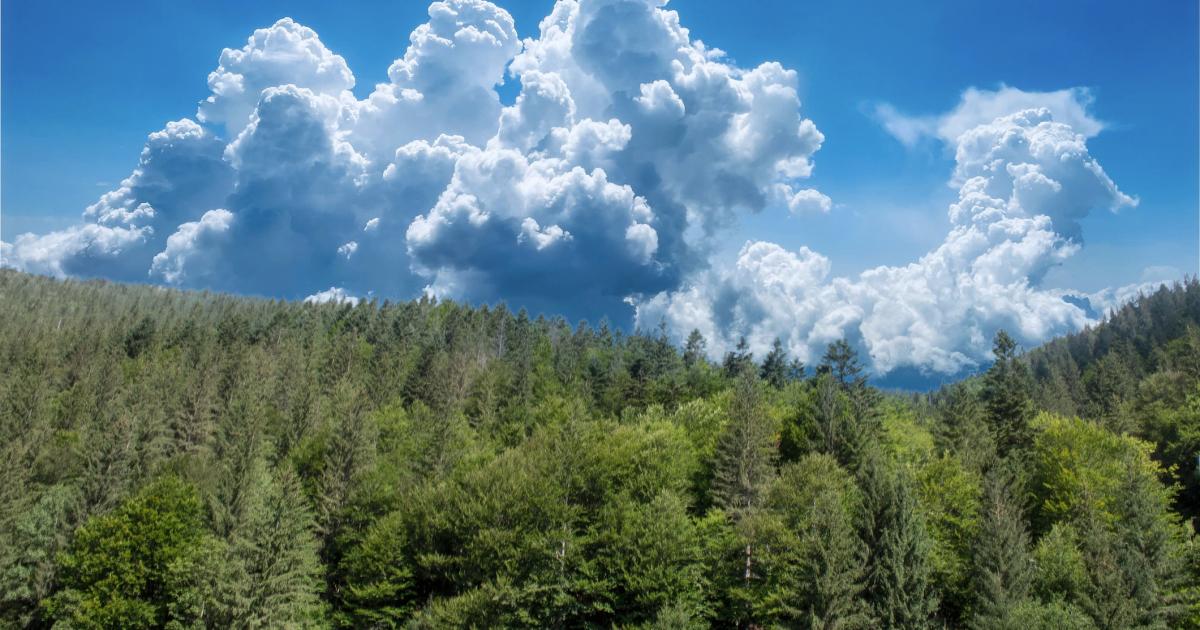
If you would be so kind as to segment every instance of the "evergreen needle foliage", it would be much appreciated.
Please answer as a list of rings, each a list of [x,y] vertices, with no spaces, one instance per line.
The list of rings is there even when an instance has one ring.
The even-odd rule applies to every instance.
[[[1003,331],[994,339],[996,361],[982,374],[929,394],[884,394],[869,385],[864,361],[850,342],[837,340],[821,357],[792,357],[779,339],[757,359],[744,339],[717,364],[698,330],[677,351],[667,330],[636,332],[448,302],[305,304],[92,282],[59,281],[0,270],[0,579],[0,627],[127,628],[706,628],[1168,628],[1200,625],[1200,551],[1192,522],[1200,505],[1200,286],[1193,280],[1138,299],[1095,327],[1023,353]]]

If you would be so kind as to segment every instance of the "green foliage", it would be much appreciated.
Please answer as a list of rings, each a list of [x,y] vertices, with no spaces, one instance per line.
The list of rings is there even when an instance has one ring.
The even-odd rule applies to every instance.
[[[204,552],[205,535],[201,503],[195,489],[174,477],[167,476],[148,486],[112,513],[91,519],[77,532],[69,550],[60,557],[58,571],[63,589],[45,601],[48,617],[74,627],[91,628],[143,628],[160,627],[172,622],[186,624],[191,620],[175,617],[171,608],[173,602],[187,597],[175,588],[188,581],[179,575],[193,568],[197,554]]]
[[[1031,485],[1035,507],[1034,522],[1039,530],[1047,529],[1051,523],[1094,512],[1109,523],[1117,519],[1116,503],[1117,492],[1127,472],[1147,481],[1155,479],[1160,472],[1159,466],[1150,458],[1151,446],[1132,437],[1115,435],[1095,423],[1075,418],[1065,418],[1041,413],[1034,422],[1039,430],[1034,442]],[[1152,483],[1154,493],[1163,501],[1168,497],[1167,489]]]
[[[1033,381],[1027,366],[1016,355],[1016,342],[1002,329],[996,335],[993,352],[996,359],[984,376],[981,397],[999,455],[1004,456],[1027,445],[1030,439],[1029,422],[1033,413],[1032,395]]]
[[[737,381],[735,393],[730,406],[730,419],[717,444],[713,485],[713,494],[716,504],[735,517],[751,512],[758,507],[760,497],[775,474],[774,466],[778,447],[777,431],[773,421],[768,417],[761,401],[760,385],[750,370],[743,370]]]
[[[1019,500],[1020,491],[1010,472],[999,467],[991,471],[985,481],[983,510],[981,526],[973,551],[973,586],[975,601],[970,627],[983,629],[1015,627],[1011,617],[1015,608],[1029,595],[1033,577],[1033,565],[1029,547],[1029,537]]]
[[[678,352],[665,329],[628,335],[602,322],[595,328],[493,306],[471,307],[428,299],[405,303],[303,304],[90,282],[61,282],[0,269],[0,522],[0,627],[552,627],[693,628],[716,627],[897,627],[1074,628],[1185,627],[1200,620],[1200,547],[1188,523],[1200,504],[1200,285],[1194,281],[1141,298],[1094,327],[1018,356],[1012,341],[997,337],[997,362],[986,374],[926,395],[884,394],[866,384],[866,371],[850,342],[832,343],[812,379],[778,342],[757,365],[745,340],[717,366],[697,331]]]
[[[982,480],[978,474],[964,466],[956,455],[946,454],[927,463],[917,473],[917,491],[932,542],[930,553],[934,584],[940,603],[939,616],[945,620],[960,620],[973,603],[972,574],[972,547],[980,531],[982,504]]]
[[[773,342],[772,348],[761,365],[760,378],[776,389],[781,389],[789,379],[789,364],[786,351],[778,337]]]
[[[344,624],[351,627],[401,627],[417,607],[410,546],[407,539],[408,534],[402,513],[394,512],[381,518],[370,527],[361,541],[344,557],[342,570],[346,578]]]
[[[932,539],[928,531],[924,515],[918,507],[915,488],[907,470],[887,471],[868,466],[874,472],[865,472],[864,493],[868,498],[865,517],[871,521],[866,531],[870,551],[867,597],[879,622],[889,627],[924,628],[932,626],[932,616],[939,603],[933,581]]]
[[[743,582],[737,589],[756,623],[831,628],[869,627],[871,619],[862,592],[865,585],[864,563],[867,550],[855,531],[855,523],[862,509],[861,497],[851,476],[829,455],[812,454],[784,467],[768,494],[769,512],[756,515],[740,525],[742,543],[745,547]]]

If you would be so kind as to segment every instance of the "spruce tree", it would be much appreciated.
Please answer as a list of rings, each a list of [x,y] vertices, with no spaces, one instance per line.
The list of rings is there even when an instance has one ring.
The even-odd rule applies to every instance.
[[[780,557],[769,566],[766,578],[775,585],[766,595],[764,605],[780,625],[819,628],[843,628],[870,627],[870,607],[863,598],[867,549],[855,528],[855,521],[862,507],[860,494],[850,474],[827,454],[808,453],[796,463],[785,465],[770,492],[770,509],[781,521],[786,533],[769,552]]]
[[[1032,378],[1027,366],[1016,356],[1016,342],[1002,329],[996,334],[993,351],[996,360],[984,376],[981,397],[987,412],[999,455],[1006,456],[1015,450],[1027,448],[1031,440],[1030,421],[1032,414]]]
[[[748,368],[753,368],[753,354],[749,351],[749,347],[746,337],[741,336],[734,350],[726,353],[722,366],[725,373],[728,378],[737,378],[742,372]]]
[[[762,492],[774,476],[777,445],[776,427],[764,409],[757,378],[751,369],[744,369],[736,381],[734,394],[731,404],[729,421],[718,441],[714,474],[712,485],[715,503],[736,517],[757,508]]]
[[[685,366],[689,367],[705,359],[706,345],[706,340],[698,329],[693,329],[687,337],[682,358]]]
[[[787,352],[783,347],[781,341],[777,336],[773,342],[772,348],[764,360],[760,370],[761,378],[776,389],[781,389],[786,383],[788,379],[788,369]]]
[[[243,526],[235,532],[232,547],[232,561],[238,565],[237,601],[244,604],[235,616],[235,625],[241,627],[293,628],[317,626],[321,616],[321,564],[318,557],[319,547],[314,534],[315,524],[298,480],[291,471],[286,469],[273,474],[265,474],[260,477]]]
[[[973,551],[974,572],[973,583],[976,599],[970,626],[980,630],[1006,628],[1014,607],[1030,593],[1033,576],[1032,557],[1029,548],[1029,536],[1013,479],[1003,466],[996,466],[989,472],[985,481],[984,513],[980,532]]]
[[[788,363],[787,376],[787,380],[792,381],[799,381],[804,379],[806,375],[806,367],[803,361],[798,358],[794,358]]]
[[[927,628],[932,626],[932,616],[937,607],[938,599],[934,589],[931,559],[932,543],[923,517],[918,508],[911,479],[903,472],[886,472],[872,476],[876,481],[876,488],[863,494],[876,494],[876,501],[883,498],[882,505],[876,504],[876,538],[871,541],[870,548],[868,597],[872,605],[875,617],[886,627],[903,628]]]
[[[986,412],[977,395],[964,384],[960,383],[947,387],[947,397],[941,405],[934,431],[934,436],[938,447],[944,452],[955,453],[970,468],[976,471],[982,471],[993,459],[995,452],[995,445],[985,416]]]
[[[828,345],[818,371],[829,372],[843,388],[849,390],[862,388],[866,382],[864,369],[859,360],[857,353],[846,339],[841,339]]]
[[[775,466],[778,446],[774,424],[763,408],[758,381],[751,365],[744,368],[736,383],[730,411],[730,418],[717,444],[712,488],[714,503],[725,511],[738,525],[743,525],[744,553],[741,572],[743,585],[748,587],[755,576],[757,530],[756,517],[763,497],[776,473]]]

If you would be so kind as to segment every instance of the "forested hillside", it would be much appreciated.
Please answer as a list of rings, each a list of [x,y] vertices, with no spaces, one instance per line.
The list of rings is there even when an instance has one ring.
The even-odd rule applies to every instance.
[[[1200,285],[1194,279],[1124,307],[1109,322],[1023,354],[1003,332],[996,337],[996,363],[985,374],[931,395],[887,395],[871,387],[851,345],[835,342],[817,366],[794,362],[780,346],[763,358],[740,349],[711,364],[699,332],[678,350],[661,330],[630,335],[609,328],[445,302],[305,304],[95,282],[58,281],[0,270],[0,608],[0,624],[15,627],[147,628],[448,627],[1152,628],[1197,626],[1200,553],[1191,522],[1200,503],[1195,464],[1200,451]]]

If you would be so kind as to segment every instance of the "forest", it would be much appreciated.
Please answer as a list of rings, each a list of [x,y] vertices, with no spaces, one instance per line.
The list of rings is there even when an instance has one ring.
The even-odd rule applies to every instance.
[[[1055,629],[1200,627],[1200,472],[1200,282],[1193,278],[1139,297],[1090,329],[1024,350],[1002,331],[994,337],[995,362],[972,377],[929,393],[879,391],[851,343],[836,341],[813,366],[792,359],[780,342],[765,356],[754,356],[744,343],[714,363],[698,331],[676,348],[665,329],[625,333],[603,321],[591,324],[433,299],[311,304],[91,281],[62,281],[0,269],[0,626],[18,628],[900,628]]]

